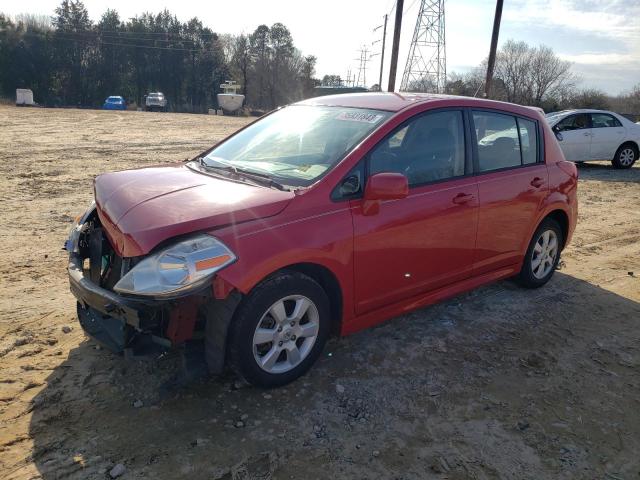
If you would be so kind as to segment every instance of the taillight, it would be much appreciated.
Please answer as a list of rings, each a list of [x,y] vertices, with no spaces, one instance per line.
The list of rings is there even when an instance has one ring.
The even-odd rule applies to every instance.
[[[570,176],[577,179],[578,177],[578,170],[575,163],[574,162],[564,161],[560,161],[556,163],[558,167]]]

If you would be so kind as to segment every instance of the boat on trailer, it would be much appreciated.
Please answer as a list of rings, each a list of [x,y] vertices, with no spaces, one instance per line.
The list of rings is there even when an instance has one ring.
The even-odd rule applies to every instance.
[[[224,93],[217,94],[217,98],[220,108],[226,113],[233,113],[239,110],[243,104],[245,96],[236,92],[241,87],[234,81],[226,81],[225,83],[220,85],[220,87]]]

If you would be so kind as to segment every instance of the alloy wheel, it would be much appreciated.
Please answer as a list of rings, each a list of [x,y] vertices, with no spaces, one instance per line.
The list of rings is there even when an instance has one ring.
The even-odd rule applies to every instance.
[[[556,232],[550,229],[542,232],[537,240],[532,253],[531,264],[531,270],[535,278],[540,279],[545,278],[554,267],[559,250],[558,249],[558,238]]]
[[[319,312],[315,304],[307,297],[300,295],[292,295],[283,298],[274,303],[262,316],[255,330],[253,338],[253,352],[255,361],[265,371],[272,374],[280,374],[288,371],[299,365],[309,354],[319,334]]]
[[[621,165],[626,167],[632,165],[635,159],[635,153],[633,149],[631,148],[624,148],[620,153],[619,158],[619,162]]]

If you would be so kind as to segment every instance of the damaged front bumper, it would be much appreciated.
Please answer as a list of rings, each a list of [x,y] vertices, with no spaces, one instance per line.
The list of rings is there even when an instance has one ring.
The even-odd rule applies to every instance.
[[[172,346],[172,341],[159,335],[162,329],[165,311],[168,306],[158,301],[126,298],[97,285],[85,277],[83,269],[83,260],[80,255],[72,252],[69,258],[68,272],[71,291],[78,301],[77,307],[78,319],[85,332],[105,347],[116,352],[121,352],[128,348],[134,348],[149,344],[149,339],[154,343],[168,348]]]

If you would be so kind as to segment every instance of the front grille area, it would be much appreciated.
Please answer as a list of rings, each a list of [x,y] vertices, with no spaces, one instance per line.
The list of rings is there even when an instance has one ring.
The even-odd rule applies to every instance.
[[[130,269],[130,259],[120,257],[114,250],[106,236],[102,227],[99,223],[99,220],[96,215],[89,223],[85,232],[83,242],[82,256],[85,260],[84,274],[88,278],[95,284],[111,291],[116,284]]]

